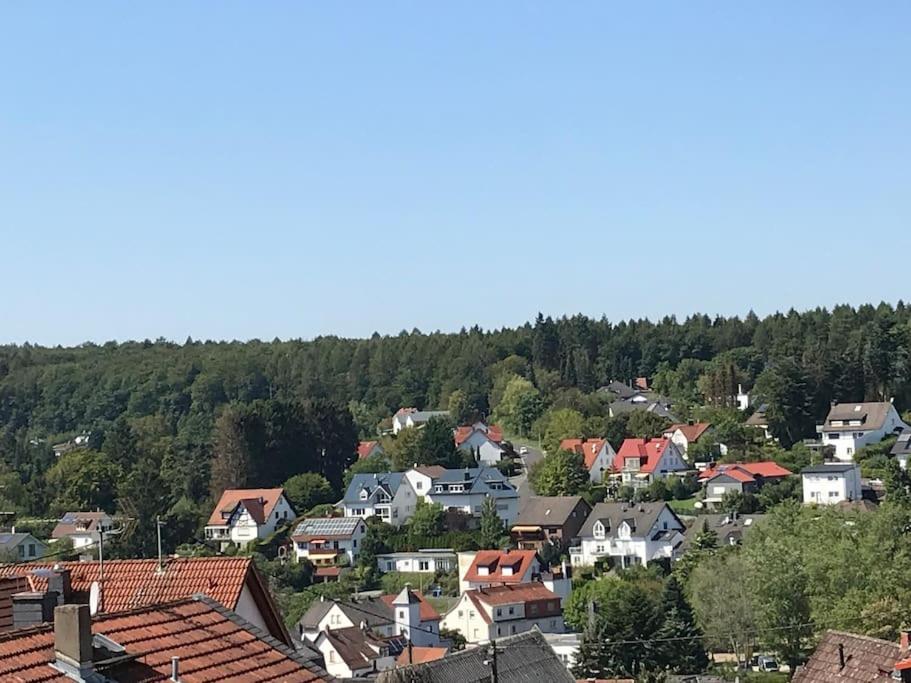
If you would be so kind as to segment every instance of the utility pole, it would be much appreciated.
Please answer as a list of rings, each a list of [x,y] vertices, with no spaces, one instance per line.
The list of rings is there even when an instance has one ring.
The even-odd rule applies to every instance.
[[[104,582],[103,548],[104,525],[99,523],[99,582],[102,586]]]
[[[413,641],[409,638],[407,643],[408,655],[408,663],[413,665]]]
[[[490,662],[491,670],[491,683],[499,683],[497,664],[497,652],[496,641],[492,639],[490,642],[491,650],[491,658]]]

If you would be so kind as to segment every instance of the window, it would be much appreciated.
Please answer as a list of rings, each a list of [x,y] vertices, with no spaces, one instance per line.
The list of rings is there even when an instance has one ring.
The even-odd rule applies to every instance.
[[[18,553],[20,558],[24,558],[25,554],[25,549],[24,545],[20,545],[18,548]]]
[[[367,491],[362,489],[360,493],[360,500],[367,500],[368,496],[368,495]]]
[[[497,608],[496,611],[496,616],[498,617],[502,616],[502,610],[501,608]]]
[[[330,650],[329,655],[329,659],[330,663],[337,663],[336,654],[334,650]]]
[[[352,542],[352,546],[353,548],[357,548],[357,539],[353,539]]]
[[[863,432],[855,432],[854,434],[854,438],[859,439],[864,437],[865,433]]]
[[[829,439],[832,440],[837,440],[840,438],[840,434],[836,433],[833,433],[829,434]]]
[[[36,555],[36,546],[34,543],[30,543],[28,549],[28,553],[29,557],[35,557]]]
[[[429,561],[424,560],[420,560],[422,561],[419,561],[418,566],[419,571],[429,571]]]
[[[400,620],[405,619],[405,611],[403,610],[399,610],[399,618]]]
[[[394,562],[390,561],[386,561],[386,571],[393,571],[394,569]]]
[[[279,518],[279,514],[277,510],[275,513],[275,519],[277,520]]]
[[[829,498],[833,498],[838,496],[839,495],[837,491],[829,491],[828,494]]]
[[[538,605],[535,603],[533,603],[529,605],[528,610],[531,615],[537,614],[538,610]]]
[[[849,455],[853,454],[853,448],[849,447],[848,449],[847,447],[847,454]]]
[[[510,627],[510,632],[511,634],[515,634],[516,632],[516,628],[515,624],[512,624]]]
[[[510,606],[508,609],[508,614],[510,615],[514,615],[514,607]]]
[[[497,636],[502,635],[502,628],[499,626],[497,626]]]
[[[458,616],[459,618],[463,618],[464,616],[464,611],[462,610],[458,610]]]
[[[423,481],[419,480],[416,483],[416,489],[418,490],[422,490],[423,488]]]

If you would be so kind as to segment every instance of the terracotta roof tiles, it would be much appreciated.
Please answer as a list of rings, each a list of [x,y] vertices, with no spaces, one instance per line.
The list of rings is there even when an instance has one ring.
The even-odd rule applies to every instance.
[[[483,550],[477,552],[474,559],[466,572],[463,580],[476,583],[520,583],[524,580],[528,580],[528,572],[536,560],[537,554],[535,550],[513,550],[507,551]],[[488,567],[488,574],[482,574],[479,570],[480,567]],[[504,566],[512,569],[508,574],[503,572]]]
[[[251,515],[260,525],[271,514],[274,507],[285,492],[281,487],[272,489],[228,489],[223,492],[208,521],[209,526],[222,526],[227,524],[227,519],[223,516],[224,512],[235,509],[241,503],[245,504]]]

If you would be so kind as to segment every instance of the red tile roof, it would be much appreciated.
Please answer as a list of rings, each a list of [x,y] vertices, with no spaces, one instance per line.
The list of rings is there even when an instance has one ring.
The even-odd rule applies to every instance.
[[[640,461],[640,472],[649,473],[653,472],[670,443],[669,439],[662,438],[658,439],[625,439],[614,459],[613,468],[618,471],[623,470],[626,459],[638,457]]]
[[[415,646],[410,649],[406,647],[399,656],[395,666],[407,666],[411,664],[419,664],[436,660],[441,659],[447,654],[448,650],[444,647]]]
[[[596,457],[603,447],[605,443],[605,439],[590,439],[586,440],[580,439],[563,439],[560,444],[559,449],[579,453],[583,455],[586,468],[590,470],[595,463]]]
[[[506,551],[485,550],[478,551],[464,577],[465,581],[477,583],[489,583],[493,584],[502,583],[517,584],[528,579],[527,573],[536,560],[537,554],[535,550],[512,550]],[[488,574],[479,574],[479,567],[488,567]],[[509,574],[503,574],[503,567],[511,567],[513,571]]]
[[[359,460],[369,457],[374,448],[378,445],[378,441],[362,441],[358,443],[357,451]]]
[[[122,646],[134,659],[104,669],[104,673],[122,683],[166,681],[171,677],[171,657],[179,657],[181,682],[190,683],[230,680],[234,683],[256,683],[262,681],[278,681],[294,683],[313,683],[329,680],[325,673],[303,660],[297,653],[271,638],[256,635],[250,624],[206,598],[200,597],[95,618],[92,624],[92,633],[101,634]],[[0,680],[21,683],[71,683],[70,679],[50,666],[54,658],[54,633],[52,624],[17,630],[0,635]]]
[[[792,472],[772,461],[762,461],[747,463],[717,464],[704,470],[700,473],[698,478],[704,481],[722,473],[732,477],[742,482],[754,482],[756,477],[765,478],[780,478],[790,476]]]
[[[422,594],[417,591],[412,591],[412,594],[417,598],[420,603],[420,609],[419,613],[421,622],[435,621],[439,621],[441,617],[437,610],[427,601]],[[379,599],[391,609],[396,596],[394,595],[381,595]]]
[[[243,503],[258,524],[262,524],[268,516],[270,516],[276,504],[284,493],[282,487],[272,489],[231,489],[225,490],[209,519],[208,525],[215,526],[221,526],[226,525],[227,521],[222,512],[231,511],[239,504]]]
[[[695,442],[711,427],[711,423],[705,422],[699,422],[693,424],[683,423],[671,425],[664,433],[672,433],[679,429],[689,443]]]
[[[486,434],[487,438],[491,441],[499,444],[502,440],[502,430],[500,426],[495,424],[490,424],[485,433],[483,429],[475,429],[473,425],[465,425],[457,427],[455,434],[455,445],[459,446],[467,440],[476,430]]]
[[[543,600],[555,600],[559,602],[559,597],[540,582],[528,582],[514,585],[507,585],[476,589],[468,592],[475,592],[478,600],[490,606],[529,602]]]

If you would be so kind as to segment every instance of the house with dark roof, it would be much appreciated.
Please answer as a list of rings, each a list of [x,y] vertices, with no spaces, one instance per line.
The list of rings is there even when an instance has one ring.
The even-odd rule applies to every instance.
[[[579,533],[580,545],[570,548],[570,556],[573,566],[590,566],[602,559],[611,558],[617,567],[624,568],[646,564],[651,560],[672,559],[678,556],[684,540],[685,525],[665,502],[640,503],[603,502],[595,505]]]
[[[745,423],[746,426],[762,432],[763,436],[766,440],[774,440],[774,437],[770,430],[769,423],[766,413],[767,411],[767,404],[760,404],[748,418]]]
[[[902,469],[907,469],[909,459],[911,459],[911,429],[907,429],[900,433],[895,444],[889,454],[896,458],[899,464]]]
[[[396,667],[396,657],[403,651],[404,642],[399,639],[382,637],[362,625],[321,632],[312,645],[322,654],[328,674],[340,679],[347,679],[371,677],[382,671]]]
[[[52,622],[0,633],[0,680],[23,683],[128,683],[176,681],[183,683],[200,683],[229,678],[236,683],[253,683],[270,680],[292,683],[328,683],[330,675],[303,655],[207,596],[197,595],[178,600],[92,617],[87,605],[66,604],[53,609]]]
[[[717,543],[719,547],[740,545],[745,537],[753,531],[764,518],[764,514],[735,514],[706,514],[696,516],[686,529],[684,541],[677,551],[678,556],[685,554],[694,544],[699,536],[706,532],[714,532],[717,537]]]
[[[187,598],[196,594],[206,595],[280,641],[290,645],[292,641],[264,580],[249,557],[186,557],[165,559],[161,564],[156,560],[104,560],[102,576],[100,562],[65,562],[16,564],[0,566],[0,577],[22,576],[29,582],[29,591],[44,593],[53,590],[60,593],[66,603],[89,604],[93,590],[98,593],[98,614],[130,610]]]
[[[440,504],[444,510],[460,513],[475,523],[480,516],[486,498],[492,498],[499,516],[508,527],[516,517],[519,498],[517,490],[508,479],[497,468],[487,467],[452,469],[432,466],[413,468],[404,474],[410,483],[414,492],[429,502]]]
[[[886,437],[910,428],[901,419],[893,404],[889,402],[868,402],[864,403],[839,403],[832,406],[823,424],[816,428],[821,437],[823,448],[828,446],[832,447],[836,459],[842,461],[852,461],[857,450],[864,446],[882,441]]]
[[[482,643],[505,636],[526,632],[536,627],[543,632],[561,633],[565,631],[560,597],[539,582],[492,586],[465,591],[454,606],[442,617],[441,628],[460,631],[469,643]]]
[[[449,418],[449,411],[445,410],[419,410],[410,406],[409,408],[401,408],[394,414],[392,422],[393,429],[393,433],[397,434],[403,429],[423,426],[427,422],[435,418]]]
[[[899,643],[846,632],[830,630],[825,633],[807,662],[796,669],[792,678],[792,683],[892,683],[898,682],[911,683],[911,659],[909,659],[908,634],[904,632]]]
[[[114,528],[114,523],[112,518],[108,513],[101,511],[93,512],[67,512],[62,516],[53,530],[51,536],[54,541],[63,538],[68,538],[72,541],[74,550],[78,551],[85,547],[97,544],[99,539],[99,532],[103,532]]]
[[[232,543],[242,547],[253,541],[264,538],[275,532],[277,528],[290,523],[296,515],[281,487],[272,489],[231,489],[225,490],[211,515],[205,528],[205,538],[218,542],[223,549]]]
[[[851,502],[862,501],[862,492],[860,466],[853,462],[842,462],[832,461],[804,468],[801,472],[803,499],[804,504],[830,505]]]
[[[478,421],[471,425],[465,425],[457,427],[454,432],[454,439],[456,447],[460,450],[473,454],[476,461],[481,465],[494,465],[501,460],[505,452],[503,445],[502,431],[500,426],[494,424],[488,425],[484,422]]]
[[[594,483],[601,483],[610,471],[616,452],[606,439],[565,439],[560,442],[559,449],[576,453],[582,456],[584,465],[589,475],[589,479]]]
[[[578,535],[592,508],[581,496],[566,496],[546,497],[532,496],[526,500],[510,532],[519,549],[540,551],[545,544],[553,544],[562,549],[566,549]]]
[[[340,557],[346,557],[349,565],[353,565],[360,550],[360,545],[367,530],[365,521],[358,517],[328,517],[324,518],[306,518],[297,525],[291,536],[297,561],[307,559],[318,567],[333,566],[339,564]]]
[[[48,551],[48,545],[28,533],[0,533],[0,561],[8,562],[37,560],[44,556]]]
[[[500,683],[574,683],[575,680],[549,646],[539,630],[534,629],[512,636],[507,636],[496,641],[497,651],[497,678]],[[490,647],[478,647],[451,653],[435,661],[398,668],[381,673],[377,678],[377,683],[477,683],[489,681],[492,677]]]
[[[375,516],[394,526],[400,526],[410,518],[414,511],[418,497],[403,473],[394,472],[390,473],[362,473],[353,475],[343,498],[337,505],[344,513],[345,517],[352,517],[364,519]]]
[[[704,486],[704,503],[709,507],[718,506],[726,494],[734,492],[741,493],[756,493],[765,483],[781,481],[794,474],[771,460],[762,462],[719,464],[714,465],[700,472],[698,479]]]
[[[685,472],[689,468],[677,447],[669,438],[646,439],[630,438],[624,440],[613,461],[612,475],[624,485],[636,488],[648,486],[653,480],[666,478],[669,474]]]

